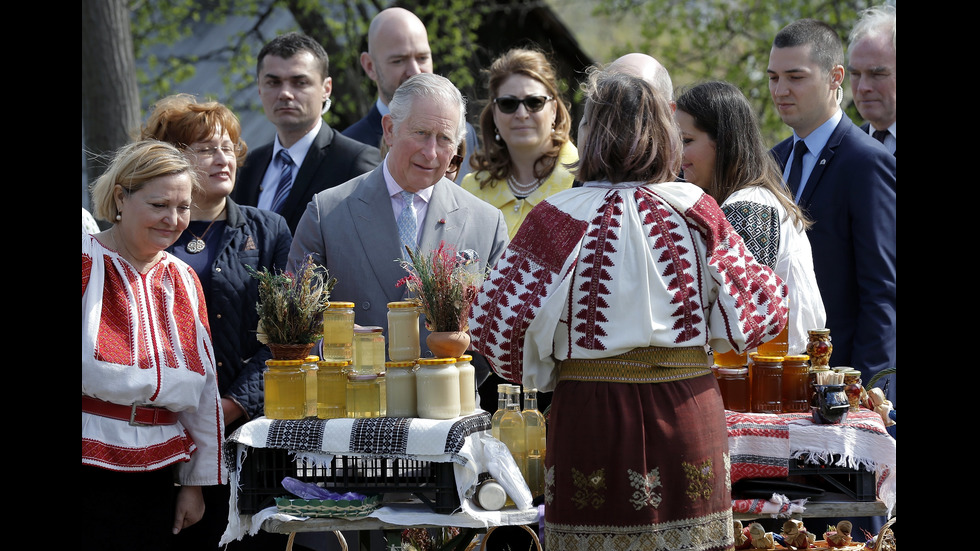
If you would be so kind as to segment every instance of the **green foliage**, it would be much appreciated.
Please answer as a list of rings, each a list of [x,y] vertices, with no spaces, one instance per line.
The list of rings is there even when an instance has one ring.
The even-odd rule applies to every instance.
[[[646,52],[658,59],[670,72],[676,91],[705,80],[725,80],[738,86],[756,108],[764,136],[772,146],[792,132],[778,117],[770,99],[766,70],[773,37],[783,26],[797,19],[810,17],[821,20],[836,28],[846,48],[846,39],[861,10],[879,3],[870,0],[698,0],[601,0],[594,13],[615,22],[639,20],[642,32],[636,41],[620,45],[614,57],[632,51]],[[845,112],[856,122],[862,121],[852,103],[845,77]]]

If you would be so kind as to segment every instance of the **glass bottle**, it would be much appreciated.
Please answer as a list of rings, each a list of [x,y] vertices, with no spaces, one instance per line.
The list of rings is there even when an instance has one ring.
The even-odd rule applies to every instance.
[[[788,321],[779,334],[771,340],[762,343],[758,346],[757,351],[760,356],[783,357],[789,353],[788,346],[788,333],[790,322]],[[782,300],[787,306],[787,317],[789,321],[789,299],[787,298]]]
[[[315,355],[306,356],[302,367],[306,376],[306,389],[305,393],[306,403],[305,417],[317,417],[317,374],[319,357]]]
[[[363,326],[354,329],[352,371],[361,374],[378,374],[384,371],[385,355],[385,341],[382,328],[377,326]]]
[[[527,482],[527,465],[526,426],[523,414],[521,413],[520,392],[520,387],[513,384],[509,390],[506,408],[500,422],[500,439],[510,451],[523,477]]]
[[[393,417],[418,417],[416,378],[416,361],[392,361],[386,362],[386,416]]]
[[[456,366],[459,372],[460,413],[460,415],[468,415],[472,413],[476,410],[476,396],[477,394],[475,376],[475,369],[471,363],[472,356],[468,354],[464,354],[457,359]]]
[[[397,301],[388,303],[387,319],[388,323],[388,358],[393,361],[414,361],[419,358],[421,353],[420,348],[419,311],[417,303],[413,301]]]
[[[782,413],[795,413],[808,412],[812,391],[809,386],[809,355],[792,355],[783,357],[782,388]]]
[[[721,392],[725,409],[732,411],[746,413],[751,412],[751,391],[748,367],[735,367],[717,368],[717,379]]]
[[[781,399],[782,389],[782,367],[783,357],[777,356],[765,356],[753,354],[749,357],[752,361],[750,369],[751,375],[751,394],[752,412],[759,413],[781,413],[782,409]]]
[[[508,398],[508,393],[511,386],[512,385],[504,383],[497,386],[498,394],[498,399],[497,408],[491,418],[491,436],[501,441],[500,428],[500,420],[506,411],[506,407]]]
[[[459,373],[455,365],[456,358],[423,358],[418,361],[419,368],[416,373],[417,397],[418,414],[420,418],[431,419],[450,419],[460,416]]]
[[[317,364],[317,418],[323,419],[346,418],[346,394],[347,370],[351,361],[343,360],[320,360]]]
[[[544,476],[544,464],[546,452],[546,421],[544,415],[538,410],[537,401],[537,389],[526,389],[524,395],[524,408],[522,412],[525,423],[526,451],[526,480],[533,496],[543,495],[545,487]]]
[[[349,372],[347,376],[346,391],[346,417],[358,419],[363,418],[375,418],[381,416],[381,399],[378,382],[379,375],[375,373],[365,373]]]
[[[266,360],[267,368],[263,375],[264,383],[264,399],[265,417],[272,419],[288,420],[303,419],[306,411],[306,375],[302,367],[304,360],[271,360]]]
[[[354,321],[354,302],[330,302],[323,314],[323,327],[322,360],[352,361],[352,356]]]

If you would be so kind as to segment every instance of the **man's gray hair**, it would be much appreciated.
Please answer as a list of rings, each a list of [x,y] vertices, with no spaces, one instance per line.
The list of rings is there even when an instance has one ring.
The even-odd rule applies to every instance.
[[[853,46],[857,42],[862,39],[868,37],[875,37],[881,35],[890,36],[892,47],[896,47],[896,7],[888,4],[869,8],[861,12],[859,20],[849,34],[849,45]]]
[[[398,87],[389,103],[390,115],[395,127],[410,116],[415,99],[422,97],[435,99],[439,104],[458,104],[460,114],[454,145],[458,145],[466,136],[466,101],[460,91],[447,78],[431,73],[420,73],[411,77]]]

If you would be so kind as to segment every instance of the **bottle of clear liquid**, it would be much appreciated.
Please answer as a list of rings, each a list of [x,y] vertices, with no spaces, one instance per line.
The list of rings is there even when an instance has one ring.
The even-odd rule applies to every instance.
[[[511,385],[508,394],[506,409],[500,420],[500,439],[509,449],[523,477],[527,482],[527,464],[526,427],[524,417],[521,411],[520,394],[520,387],[516,385]]]
[[[544,495],[544,463],[546,451],[546,422],[544,416],[537,408],[537,389],[526,389],[524,395],[524,409],[522,413],[525,421],[526,449],[526,480],[533,496]]]
[[[498,384],[498,406],[491,418],[491,435],[496,439],[501,440],[500,429],[500,421],[506,410],[508,391],[511,385],[509,384]]]

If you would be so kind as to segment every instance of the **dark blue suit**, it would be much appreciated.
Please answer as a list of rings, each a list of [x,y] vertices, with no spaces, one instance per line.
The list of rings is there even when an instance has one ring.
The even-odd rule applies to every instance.
[[[372,170],[379,165],[381,160],[378,148],[368,146],[342,135],[323,122],[318,133],[295,177],[293,185],[280,213],[293,233],[314,194],[325,189],[333,187]],[[239,170],[236,185],[230,197],[241,205],[257,207],[263,177],[272,159],[274,144],[269,143],[249,152],[245,163]]]
[[[344,130],[342,134],[353,139],[365,144],[372,145],[380,149],[383,135],[382,121],[382,117],[375,102],[368,113],[361,119]]]
[[[827,312],[827,326],[831,331],[833,349],[830,366],[851,366],[861,370],[864,384],[880,369],[896,366],[896,159],[883,146],[844,115],[821,152],[798,203],[814,222],[808,234],[813,253],[815,274]],[[794,145],[791,137],[773,147],[772,152],[781,167],[785,166]]]

